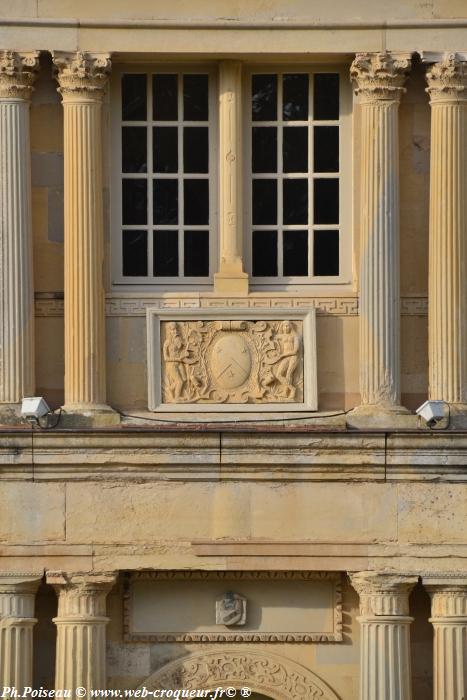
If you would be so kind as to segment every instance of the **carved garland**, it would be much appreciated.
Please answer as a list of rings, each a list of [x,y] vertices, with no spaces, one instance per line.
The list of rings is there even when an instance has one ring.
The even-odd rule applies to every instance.
[[[276,571],[272,572],[264,571],[247,572],[239,571],[219,571],[215,572],[207,571],[142,571],[128,574],[124,584],[123,599],[123,637],[125,642],[155,642],[164,643],[185,642],[250,643],[254,642],[281,643],[298,643],[343,642],[342,599],[342,577],[340,573],[330,572],[314,572]],[[334,583],[334,631],[330,633],[245,633],[240,632],[230,633],[172,634],[132,634],[131,584],[133,581],[150,580],[208,580],[210,579],[231,581],[240,580],[273,580],[329,581]]]
[[[240,689],[245,686],[256,692],[265,694],[274,700],[338,700],[337,696],[320,678],[303,666],[291,660],[275,654],[252,651],[248,653],[230,650],[223,652],[202,652],[178,659],[166,665],[146,679],[142,685],[148,689],[201,689],[212,690],[220,686]]]

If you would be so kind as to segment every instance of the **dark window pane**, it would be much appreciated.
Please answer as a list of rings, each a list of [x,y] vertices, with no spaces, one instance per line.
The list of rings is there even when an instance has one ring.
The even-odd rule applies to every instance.
[[[209,275],[209,235],[208,231],[189,230],[184,232],[184,274],[188,277],[205,277]]]
[[[147,224],[147,184],[146,180],[134,179],[123,179],[122,184],[122,220],[123,224]]]
[[[339,119],[339,74],[324,74],[315,74],[314,79],[314,120],[335,120]]]
[[[252,183],[253,209],[253,224],[259,225],[268,224],[277,224],[277,182],[275,179],[265,180],[255,179]]]
[[[127,173],[145,173],[147,170],[147,132],[146,127],[122,127],[122,172]]]
[[[283,172],[308,172],[308,127],[290,127],[283,130]]]
[[[200,225],[209,224],[209,184],[208,180],[202,179],[184,179],[184,223],[190,225]]]
[[[299,230],[295,231],[287,230],[283,232],[283,276],[308,276],[308,230]]]
[[[308,120],[308,109],[309,99],[308,95],[309,85],[309,79],[307,74],[288,74],[283,76],[283,118],[288,121],[295,120]]]
[[[334,224],[339,222],[339,180],[335,179],[316,179],[314,182],[314,223],[319,224]]]
[[[261,121],[276,120],[277,116],[277,75],[252,75],[252,121]]]
[[[153,152],[154,172],[169,173],[173,173],[178,171],[178,127],[154,127],[153,132]]]
[[[126,230],[122,232],[123,236],[122,242],[123,272],[123,276],[147,276],[147,231],[136,231]]]
[[[339,169],[339,128],[333,126],[329,127],[317,126],[314,129],[314,172],[337,172]]]
[[[209,117],[208,102],[208,75],[183,75],[183,82],[184,118],[184,120],[207,121]]]
[[[252,245],[253,251],[253,256],[252,275],[258,277],[277,276],[278,272],[277,253],[277,231],[254,231]]]
[[[314,231],[314,275],[319,276],[335,276],[339,275],[339,232],[332,230]]]
[[[288,179],[283,181],[283,224],[308,224],[308,180],[304,179]]]
[[[154,120],[169,121],[177,120],[178,116],[178,76],[170,74],[153,75],[153,114]]]
[[[186,127],[183,131],[184,173],[207,173],[209,169],[208,163],[209,155],[208,127]]]
[[[147,86],[147,82],[146,75],[136,74],[126,74],[122,76],[122,119],[130,121],[142,120],[146,120],[147,106]]]
[[[155,276],[178,276],[178,232],[175,230],[168,231],[159,230],[154,231],[153,248],[153,267]]]
[[[273,173],[277,172],[277,127],[253,127],[252,132],[252,171],[255,173]]]
[[[178,224],[178,180],[164,179],[162,180],[155,180],[153,184],[153,216],[154,224]]]

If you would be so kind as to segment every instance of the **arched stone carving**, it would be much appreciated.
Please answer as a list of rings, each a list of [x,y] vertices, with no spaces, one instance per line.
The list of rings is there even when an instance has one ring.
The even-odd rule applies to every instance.
[[[239,689],[245,686],[249,687],[252,691],[266,695],[274,700],[339,700],[338,696],[321,680],[313,673],[303,666],[291,660],[270,652],[250,651],[222,650],[195,653],[178,659],[164,666],[146,679],[142,685],[149,690],[182,688],[189,689],[204,689],[209,690],[219,687],[232,687]]]

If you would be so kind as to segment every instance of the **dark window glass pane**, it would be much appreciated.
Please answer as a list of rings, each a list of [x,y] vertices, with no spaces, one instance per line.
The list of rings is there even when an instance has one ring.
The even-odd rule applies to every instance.
[[[178,171],[178,127],[153,127],[153,154],[154,172],[169,173],[173,173]]]
[[[314,120],[335,120],[339,119],[339,74],[315,74],[314,79]]]
[[[175,230],[168,231],[159,230],[154,231],[153,248],[153,267],[155,276],[178,276],[178,232]]]
[[[309,99],[308,95],[309,85],[309,79],[307,74],[288,74],[283,76],[283,118],[288,121],[295,120],[308,120],[308,109]]]
[[[325,231],[314,231],[314,275],[319,276],[335,276],[339,275],[339,231],[327,230]]]
[[[268,224],[277,224],[277,183],[276,179],[266,180],[255,179],[252,183],[253,209],[253,224],[259,225]]]
[[[122,76],[122,119],[130,121],[142,120],[146,120],[147,102],[147,86],[147,82],[146,75],[136,74],[126,74]]]
[[[122,245],[123,267],[123,276],[147,276],[147,231],[136,231],[126,230],[121,233],[123,233]]]
[[[337,172],[339,169],[339,128],[333,126],[329,127],[319,126],[314,127],[314,172]]]
[[[283,172],[308,172],[308,127],[290,127],[283,130]]]
[[[258,277],[277,276],[278,272],[277,253],[277,231],[254,231],[253,234],[252,248],[253,256],[252,275]]]
[[[184,232],[184,274],[188,277],[205,277],[209,275],[209,235],[208,231],[189,230]]]
[[[170,74],[153,75],[153,116],[154,120],[169,121],[173,121],[178,119],[178,76]]]
[[[184,119],[184,120],[207,121],[209,117],[208,102],[208,75],[184,75],[183,80]]]
[[[122,220],[123,224],[147,224],[147,185],[146,180],[132,179],[123,179],[122,184]]]
[[[147,170],[147,132],[146,127],[122,127],[122,172],[127,173],[145,173]]]
[[[190,225],[203,225],[209,223],[209,184],[208,180],[202,179],[186,179],[184,182],[184,223]]]
[[[153,216],[154,224],[178,224],[178,180],[164,179],[162,180],[155,180],[153,184]]]
[[[308,224],[308,180],[304,179],[288,179],[283,181],[283,224]]]
[[[252,171],[255,173],[273,173],[277,172],[277,127],[253,127],[252,132]]]
[[[208,127],[186,127],[183,131],[184,173],[207,173],[209,169],[208,163],[209,155]]]
[[[261,121],[276,120],[277,116],[277,75],[252,75],[252,121]]]
[[[308,230],[299,230],[295,231],[287,230],[283,232],[283,276],[308,276]]]
[[[316,179],[314,182],[314,223],[319,224],[334,224],[339,222],[339,180],[335,179]]]

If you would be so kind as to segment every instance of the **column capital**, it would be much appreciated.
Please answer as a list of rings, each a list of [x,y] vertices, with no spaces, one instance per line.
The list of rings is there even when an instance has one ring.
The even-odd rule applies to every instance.
[[[17,52],[9,50],[0,50],[0,98],[29,100],[33,90],[33,85],[39,69],[39,51],[25,52]]]
[[[462,576],[457,574],[449,575],[442,574],[438,575],[432,575],[422,576],[422,582],[424,587],[430,595],[432,604],[432,621],[442,618],[456,618],[463,617],[467,623],[467,576]]]
[[[426,78],[428,86],[426,90],[430,97],[431,104],[439,102],[463,102],[467,101],[467,67],[466,56],[454,53],[445,53],[438,57],[440,59],[427,69]],[[429,54],[425,55],[425,62],[428,62]]]
[[[364,617],[369,616],[406,616],[409,612],[408,596],[413,587],[418,583],[418,576],[390,573],[383,573],[367,571],[349,574],[350,582],[360,596],[360,615]]]
[[[34,609],[35,595],[43,576],[43,572],[31,573],[0,572],[0,618],[3,622],[8,619],[34,618]]]
[[[358,97],[360,102],[399,101],[402,94],[405,90],[404,84],[411,67],[411,53],[393,53],[387,52],[368,53],[370,52],[357,53],[350,69],[350,78],[356,84],[355,93]]]
[[[62,572],[56,572],[48,571],[47,576],[47,583],[52,585],[59,597],[58,612],[57,619],[62,620],[86,620],[90,618],[101,618],[105,623],[106,597],[116,581],[116,572],[92,573],[77,573],[69,574]]]
[[[55,76],[59,84],[58,90],[62,96],[63,101],[70,99],[83,98],[90,100],[98,101],[102,99],[104,93],[104,89],[111,71],[111,62],[110,53],[71,52],[53,51],[53,62],[55,66]]]

